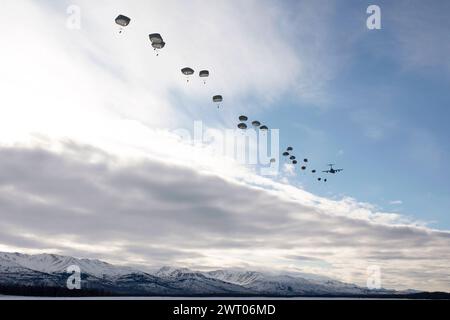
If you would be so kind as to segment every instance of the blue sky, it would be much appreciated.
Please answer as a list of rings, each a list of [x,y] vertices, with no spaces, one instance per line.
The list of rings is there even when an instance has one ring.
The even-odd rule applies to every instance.
[[[411,214],[426,221],[436,221],[435,227],[446,229],[450,224],[448,212],[450,197],[448,162],[449,156],[448,138],[449,134],[448,126],[450,97],[449,92],[450,83],[448,60],[440,61],[439,58],[446,58],[442,51],[448,50],[447,45],[439,42],[448,38],[449,24],[444,18],[449,3],[434,1],[432,5],[415,2],[379,2],[382,9],[382,30],[365,30],[356,43],[341,46],[340,54],[351,56],[329,84],[331,100],[321,110],[293,101],[284,101],[280,104],[286,119],[297,119],[304,124],[324,134],[319,138],[313,134],[302,140],[302,134],[293,128],[289,130],[289,139],[301,140],[307,149],[312,148],[319,158],[338,163],[347,169],[345,174],[330,181],[330,190],[351,195],[362,201],[374,203],[385,209]],[[351,37],[356,23],[363,25],[361,14],[356,14],[356,8],[363,8],[362,2],[351,2],[351,9],[345,6],[338,11],[335,22],[339,25],[340,20],[354,20],[344,24],[336,41],[345,43],[345,37]],[[411,37],[418,31],[417,41],[405,54],[399,29],[407,29]],[[425,51],[422,60],[409,63],[409,57],[418,54],[409,50]],[[392,200],[402,200],[402,205],[388,205]],[[324,193],[323,187],[311,186],[312,190]],[[405,20],[405,26],[399,27],[395,20]],[[337,155],[340,149],[344,151],[342,156]],[[296,105],[305,106],[298,111]]]
[[[444,1],[434,1],[432,5],[416,2],[376,2],[382,8],[382,30],[364,30],[366,15],[360,14],[371,2],[347,1],[336,4],[335,10],[326,24],[337,31],[333,32],[334,50],[323,55],[325,60],[339,59],[343,64],[326,86],[327,101],[319,104],[301,101],[295,97],[284,97],[275,102],[276,107],[268,112],[262,112],[260,117],[271,119],[271,123],[282,129],[281,138],[285,145],[293,144],[314,161],[316,166],[324,168],[329,161],[345,168],[344,174],[331,178],[328,185],[324,186],[301,174],[297,180],[309,190],[323,195],[336,194],[345,194],[376,205],[383,209],[408,214],[425,221],[434,221],[433,227],[448,229],[450,225],[448,210],[450,206],[450,195],[448,163],[449,155],[449,130],[450,78],[448,60],[443,52],[449,53],[446,41],[450,27],[445,15],[450,5]],[[417,43],[406,43],[418,31]],[[410,62],[410,56],[420,56],[421,60]],[[402,39],[401,34],[406,28],[409,34]]]
[[[449,152],[448,142],[449,94],[448,70],[438,68],[406,70],[390,56],[384,57],[365,55],[357,50],[355,57],[330,84],[333,98],[331,102],[326,104],[326,110],[295,101],[287,100],[280,102],[280,108],[267,116],[278,122],[284,128],[282,137],[286,142],[293,141],[315,160],[321,159],[322,166],[329,162],[336,163],[346,168],[346,172],[330,181],[329,191],[342,192],[368,202],[375,203],[384,208],[409,212],[422,219],[439,221],[438,226],[445,229],[449,227],[449,174],[447,163]],[[391,200],[403,200],[402,206],[388,206]],[[307,187],[318,192],[324,192],[324,188],[313,185]],[[390,46],[386,43],[385,50],[389,50]]]
[[[0,124],[0,195],[0,251],[66,254],[143,267],[170,265],[200,269],[235,268],[320,274],[365,286],[367,268],[376,265],[382,269],[384,287],[448,290],[450,243],[448,144],[450,45],[449,1],[393,1],[230,1],[149,1],[87,0],[71,1],[5,0],[5,28],[0,28],[0,36],[7,45],[0,60],[2,97]],[[280,130],[280,147],[294,146],[298,158],[308,157],[313,168],[321,171],[331,162],[346,170],[320,184],[309,173],[281,171],[277,177],[262,176],[251,167],[212,151],[209,145],[193,145],[180,140],[173,130],[192,130],[195,121],[203,121],[204,127],[217,132],[235,127],[241,113]],[[376,3],[381,9],[382,30],[367,30],[367,5]],[[179,70],[185,66],[212,71],[206,85],[194,77],[189,84]],[[157,57],[149,44],[148,33],[160,32],[167,44]],[[113,19],[120,13],[132,17],[132,22],[121,35]],[[217,93],[225,98],[219,110],[210,100]]]
[[[444,1],[434,1],[432,5],[414,1],[380,1],[376,3],[381,8],[382,30],[370,30],[366,28],[366,9],[372,1],[322,1],[306,11],[315,15],[304,22],[296,18],[299,11],[304,11],[306,2],[283,3],[286,20],[279,22],[290,44],[300,52],[321,50],[312,65],[322,65],[330,71],[318,69],[320,86],[320,96],[302,99],[296,90],[283,92],[272,101],[263,103],[257,95],[247,92],[247,100],[262,104],[258,107],[242,108],[243,113],[248,113],[259,119],[269,119],[272,127],[280,128],[282,145],[293,145],[313,161],[316,167],[325,169],[327,163],[336,163],[347,170],[342,174],[332,178],[325,187],[303,173],[294,182],[315,193],[330,196],[346,195],[375,205],[383,210],[402,213],[420,220],[431,222],[433,227],[445,230],[450,227],[448,211],[450,200],[449,173],[446,161],[449,157],[448,136],[450,68],[447,57],[450,50],[446,40],[450,27],[445,17],[450,5]],[[312,30],[306,36],[303,29]],[[226,118],[227,125],[232,121]]]

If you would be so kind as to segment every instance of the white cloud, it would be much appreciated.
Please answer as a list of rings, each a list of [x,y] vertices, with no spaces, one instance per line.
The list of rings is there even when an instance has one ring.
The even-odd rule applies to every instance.
[[[290,177],[295,176],[296,174],[295,169],[297,168],[292,164],[288,163],[284,163],[283,166],[283,173]]]
[[[48,3],[6,1],[3,5],[7,13],[2,22],[9,27],[0,29],[0,35],[8,45],[3,48],[0,64],[3,75],[0,82],[4,94],[2,98],[2,139],[14,140],[28,132],[44,132],[52,135],[75,137],[90,142],[94,139],[116,139],[118,134],[113,121],[130,118],[152,127],[173,127],[190,125],[193,119],[205,120],[216,126],[230,125],[237,113],[264,108],[285,94],[295,93],[300,97],[317,97],[318,102],[324,94],[321,88],[332,76],[334,64],[318,57],[319,52],[326,52],[329,36],[318,20],[311,20],[308,12],[314,9],[308,2],[302,3],[298,14],[308,21],[293,20],[296,32],[287,34],[285,25],[279,23],[287,12],[285,8],[268,1],[236,1],[192,2],[168,1],[135,1],[131,2],[113,1],[78,1],[81,11],[81,30],[69,30],[66,25],[68,2]],[[186,84],[179,70],[186,65],[199,69],[209,68],[211,76],[206,87],[199,80]],[[168,44],[157,58],[147,38],[150,32],[160,32]],[[123,35],[119,35],[113,21],[118,12],[132,16],[132,22]],[[212,94],[224,94],[223,109],[218,112],[211,102]],[[308,32],[311,27],[319,28],[312,33]]]
[[[379,212],[372,206],[347,198],[336,201],[318,197],[303,190],[258,176],[244,170],[222,173],[213,166],[177,162],[173,159],[140,157],[132,159],[110,154],[99,149],[69,142],[47,152],[47,147],[5,147],[1,149],[0,165],[2,169],[0,189],[1,229],[0,246],[5,249],[36,252],[37,250],[100,258],[115,262],[152,266],[167,264],[187,266],[195,268],[244,267],[255,269],[313,272],[361,284],[365,283],[365,269],[369,264],[382,267],[384,286],[402,288],[409,287],[430,290],[449,290],[447,279],[448,272],[450,236],[448,232],[436,231],[407,220],[402,215]],[[322,264],[311,264],[299,259],[292,261],[292,255],[321,260]]]

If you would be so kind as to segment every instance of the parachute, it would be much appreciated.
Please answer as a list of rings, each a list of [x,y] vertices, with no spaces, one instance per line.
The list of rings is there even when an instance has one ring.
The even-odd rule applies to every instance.
[[[201,78],[205,78],[209,77],[209,71],[207,70],[201,70],[199,73],[199,77]],[[206,80],[204,80],[204,84],[206,84]]]
[[[258,121],[253,121],[252,124],[254,127],[260,127],[261,123]]]
[[[302,166],[301,168],[302,170],[306,170],[306,166]]]
[[[209,71],[207,70],[203,70],[199,72],[199,76],[203,78],[205,77],[209,77]]]
[[[165,43],[162,38],[160,34],[159,33],[149,34],[149,38],[152,44],[152,46],[156,51],[156,49],[160,49],[164,48],[165,44]]]
[[[247,121],[248,119],[248,117],[244,115],[241,115],[239,118],[240,121],[243,122]]]
[[[212,97],[213,102],[218,103],[217,109],[218,108],[220,107],[220,103],[223,101],[223,97],[220,95],[215,95],[214,97],[213,95],[213,99]]]
[[[273,157],[270,161],[271,163],[275,163],[276,161],[275,157],[274,159]]]
[[[308,159],[304,159],[304,162],[307,163],[308,161]]]
[[[291,156],[290,159],[291,160],[295,160],[297,158],[295,156]]]
[[[119,33],[121,33],[123,32],[123,28],[127,27],[131,21],[132,20],[128,17],[123,15],[119,15],[115,20],[116,24],[120,26],[120,30]]]
[[[260,127],[260,130],[267,131],[268,129],[268,127],[264,125]]]
[[[323,179],[319,178],[318,177],[318,181],[321,181]]]
[[[214,101],[212,102],[218,103],[218,107],[217,105],[218,109],[220,107],[220,103],[223,101],[223,97],[220,95],[217,95],[213,96],[212,100]]]
[[[192,68],[186,67],[182,69],[181,70],[181,71],[184,75],[189,76],[193,74],[194,74],[194,70]]]
[[[284,156],[286,157],[290,155],[289,154],[288,152],[284,152],[283,155]]]
[[[327,179],[324,179],[324,182],[327,182]]]
[[[222,96],[221,95],[217,95],[213,97],[213,102],[222,102],[223,100]]]
[[[288,151],[293,151],[293,148],[292,147],[288,147],[287,150]]]
[[[313,170],[310,172],[315,173],[316,173],[316,170]]]
[[[123,15],[119,15],[115,20],[116,24],[120,25],[120,26],[124,27],[128,26],[131,20],[129,17]]]
[[[159,50],[165,47],[165,43],[162,38],[160,34],[156,33],[149,35],[149,38],[155,51],[157,51],[157,57],[159,54],[157,50]]]
[[[293,160],[292,163],[292,164],[296,165],[298,163],[297,160]]]
[[[247,129],[247,125],[244,123],[239,123],[238,126],[238,128],[243,130]]]
[[[187,82],[189,82],[189,78],[188,77],[194,74],[194,70],[192,68],[186,67],[182,69],[181,68],[181,72],[187,77]]]

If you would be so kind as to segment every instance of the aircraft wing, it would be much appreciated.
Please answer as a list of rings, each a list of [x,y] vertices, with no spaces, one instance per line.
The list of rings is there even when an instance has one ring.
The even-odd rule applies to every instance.
[[[327,171],[321,171],[324,173],[330,173],[330,170],[325,170]]]

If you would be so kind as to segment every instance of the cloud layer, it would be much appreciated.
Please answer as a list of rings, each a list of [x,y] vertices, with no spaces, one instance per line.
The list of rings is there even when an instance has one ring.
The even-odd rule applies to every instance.
[[[60,152],[50,151],[43,148],[5,147],[0,150],[0,215],[0,248],[30,252],[48,251],[74,255],[100,258],[115,262],[153,266],[170,264],[201,268],[239,267],[316,273],[365,284],[367,266],[377,265],[382,268],[383,286],[398,288],[409,287],[430,290],[448,290],[450,251],[450,234],[407,223],[403,223],[391,215],[374,211],[349,199],[334,201],[320,198],[280,183],[272,182],[271,188],[256,185],[252,186],[237,178],[225,179],[216,174],[157,160],[144,159],[132,161],[113,156],[99,149],[65,142]]]

